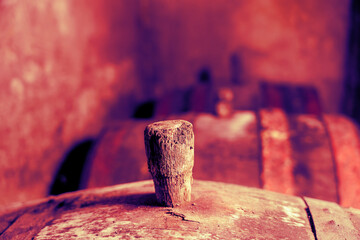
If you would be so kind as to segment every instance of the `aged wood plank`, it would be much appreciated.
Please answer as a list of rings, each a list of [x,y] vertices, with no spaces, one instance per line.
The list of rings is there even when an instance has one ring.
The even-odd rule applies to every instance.
[[[360,232],[355,228],[346,211],[343,210],[338,204],[310,198],[305,197],[305,201],[306,201],[309,207],[315,226],[316,232],[318,239],[325,240],[332,240],[343,239],[352,240],[360,239]]]
[[[14,214],[3,215],[0,219],[0,236],[12,225],[21,214],[19,213],[12,213]]]
[[[258,132],[255,113],[250,111],[235,112],[230,118],[219,118],[209,114],[199,114],[194,122],[195,142],[195,156],[194,177],[198,179],[219,181],[239,184],[249,186],[260,187],[259,172],[259,147]]]
[[[354,226],[359,232],[360,230],[360,211],[359,209],[349,208],[344,208],[343,210],[348,213],[349,218]]]
[[[35,236],[38,232],[55,218],[54,210],[51,208],[42,210],[37,209],[33,211],[35,212],[26,213],[18,217],[14,223],[1,235],[1,239],[12,239],[17,240],[30,239]]]
[[[340,203],[342,206],[360,208],[360,142],[358,134],[358,129],[352,121],[342,116],[332,115],[325,115],[324,117],[328,130],[334,153],[337,171],[339,193],[340,197]]]
[[[16,202],[8,205],[2,206],[0,206],[0,239],[2,239],[4,233],[20,218],[25,214],[26,214],[38,208],[43,204],[47,202],[53,202],[52,198],[51,197],[47,199],[40,199],[34,200],[27,202]]]
[[[71,199],[71,202],[58,207],[59,216],[40,230],[34,239],[60,239],[131,238],[156,239],[160,238],[211,239],[314,239],[306,215],[304,202],[300,198],[236,185],[213,182],[195,181],[193,187],[192,202],[173,209],[157,206],[152,181],[145,181],[135,183],[120,185],[108,188],[98,189],[67,194],[65,198]]]
[[[291,148],[288,121],[284,111],[274,108],[272,109],[261,109],[259,113],[260,118],[261,130],[262,158],[262,171],[261,176],[263,184],[263,188],[265,189],[282,193],[294,194],[293,164],[293,161],[291,157]]]
[[[321,119],[314,115],[289,115],[288,117],[290,129],[290,139],[292,152],[292,156],[294,167],[293,171],[295,192],[296,195],[312,197],[324,200],[338,202],[337,189],[335,175],[335,170],[330,143],[325,129]]]

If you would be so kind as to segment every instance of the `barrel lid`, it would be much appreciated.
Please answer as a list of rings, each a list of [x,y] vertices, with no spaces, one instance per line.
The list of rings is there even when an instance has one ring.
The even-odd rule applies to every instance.
[[[16,210],[3,216],[1,226],[9,225],[0,231],[5,238],[20,237],[40,239],[79,239],[112,238],[116,239],[125,238],[143,238],[147,239],[160,238],[211,239],[314,239],[305,209],[306,205],[301,198],[262,190],[217,182],[199,181],[194,182],[191,202],[174,208],[162,207],[157,204],[152,181],[142,181],[133,183],[97,189],[91,189],[48,198],[37,204]]]

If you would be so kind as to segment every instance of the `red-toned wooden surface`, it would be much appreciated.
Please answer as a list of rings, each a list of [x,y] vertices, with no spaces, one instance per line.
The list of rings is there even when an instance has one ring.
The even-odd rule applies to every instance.
[[[254,112],[246,111],[244,112],[237,112],[232,118],[226,119],[221,119],[209,114],[204,114],[196,115],[192,114],[182,115],[181,118],[192,122],[194,126],[195,138],[195,154],[194,179],[211,180],[233,183],[256,187],[260,187],[259,164],[259,140],[257,136],[258,127],[255,114]],[[123,126],[119,123],[106,129],[103,135],[99,141],[94,151],[87,167],[88,175],[84,177],[83,187],[97,187],[110,185],[109,182],[113,184],[123,183],[138,180],[150,179],[150,175],[147,172],[147,164],[144,147],[143,132],[148,121],[139,121],[131,123],[127,123]],[[104,166],[109,166],[104,175],[101,169]],[[124,134],[125,131],[128,137],[121,139]],[[171,118],[178,118],[179,116],[168,117]],[[117,137],[117,133],[122,136]],[[96,167],[99,163],[100,167]],[[214,125],[218,127],[211,127]]]
[[[273,191],[337,202],[346,206],[359,207],[358,192],[360,181],[356,180],[360,175],[360,152],[357,128],[353,123],[340,116],[324,115],[325,123],[320,115],[304,114],[286,114],[282,109],[263,109],[258,113],[250,111],[236,111],[230,118],[221,118],[208,114],[198,114],[176,115],[170,118],[183,118],[193,123],[195,135],[195,156],[194,177],[198,179],[219,181],[238,184],[246,186],[258,187]],[[143,138],[143,131],[148,121],[139,121],[135,122],[118,123],[106,129],[100,138],[89,162],[87,180],[83,181],[83,187],[90,187],[105,186],[139,180],[150,179],[147,169]]]
[[[360,234],[358,226],[354,224],[351,218],[358,217],[356,212],[351,213],[342,208],[335,203],[327,202],[309,198],[304,198],[311,212],[312,217],[316,233],[318,239],[345,239],[349,240],[351,239],[355,240],[360,239]]]
[[[332,151],[326,128],[321,119],[315,115],[299,115],[291,116],[288,117],[289,125],[289,131],[291,134],[291,146],[293,165],[292,170],[296,188],[294,189],[296,195],[314,197],[331,201],[338,202],[337,185],[337,178]]]
[[[261,132],[260,136],[262,147],[261,151],[262,155],[262,171],[261,176],[264,189],[290,194],[295,194],[293,174],[292,175],[293,167],[293,163],[291,158],[290,139],[289,127],[285,113],[279,109],[262,109],[259,114],[260,118]]]
[[[325,121],[329,130],[331,143],[333,148],[337,171],[338,187],[340,202],[343,206],[360,208],[360,143],[358,135],[359,133],[359,129],[351,120],[338,115],[325,115]]]
[[[49,239],[134,238],[152,239],[156,238],[217,239],[244,239],[248,238],[281,239],[289,238],[296,239],[313,239],[313,235],[305,209],[306,205],[301,198],[293,197],[255,189],[220,183],[196,181],[193,186],[192,201],[176,208],[170,208],[158,206],[155,199],[152,181],[145,181],[105,188],[76,192],[46,199],[37,204],[1,214],[0,222],[3,226],[0,237],[4,239]]]
[[[194,119],[195,139],[195,158],[194,177],[200,179],[217,181],[240,184],[253,187],[261,187],[259,175],[259,152],[260,148],[258,138],[258,129],[255,112],[245,111],[243,112],[237,112],[230,118],[218,118],[209,114],[203,114],[199,115]]]
[[[131,239],[135,238],[148,239],[299,239],[359,239],[360,210],[345,209],[334,203],[308,198],[303,198],[276,193],[254,188],[243,187],[237,185],[205,181],[194,181],[191,201],[175,208],[161,207],[156,201],[153,184],[151,180],[100,188],[80,191],[47,198],[6,209],[0,209],[0,239]]]

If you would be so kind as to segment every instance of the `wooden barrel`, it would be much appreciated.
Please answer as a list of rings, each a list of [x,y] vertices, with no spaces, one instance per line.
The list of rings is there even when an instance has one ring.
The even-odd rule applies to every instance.
[[[157,204],[152,181],[141,181],[132,183],[69,193],[40,200],[20,206],[15,206],[11,209],[0,209],[0,239],[133,239],[137,238],[144,239],[302,239],[360,239],[360,210],[340,207],[335,203],[312,199],[285,195],[264,190],[223,183],[203,181],[195,181],[193,187],[192,198],[190,202],[174,208],[162,207]]]
[[[195,114],[177,115],[173,117],[187,120],[193,123],[195,135],[195,158],[194,175],[195,179],[217,181],[231,183],[300,196],[306,196],[339,203],[344,206],[350,206],[360,208],[360,154],[358,130],[356,125],[350,120],[342,116],[326,114],[322,115],[306,114],[286,114],[283,110],[275,108],[257,111],[235,111],[229,118],[219,118],[210,114],[199,113]],[[147,167],[144,147],[143,132],[146,126],[151,121],[130,121],[119,122],[104,129],[88,162],[82,184],[83,188],[107,186],[122,183],[150,179]]]

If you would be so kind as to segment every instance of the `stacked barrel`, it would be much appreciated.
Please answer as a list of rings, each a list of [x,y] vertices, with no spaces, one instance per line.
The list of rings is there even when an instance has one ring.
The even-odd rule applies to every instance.
[[[357,126],[350,120],[342,116],[325,114],[321,115],[309,114],[288,114],[279,108],[268,108],[257,111],[235,111],[230,117],[222,118],[207,113],[196,113],[169,117],[175,119],[181,118],[193,122],[195,135],[195,154],[194,179],[217,181],[261,188],[282,193],[316,198],[340,203],[344,206],[360,207],[360,157],[359,138]],[[143,138],[144,127],[151,121],[128,121],[110,125],[105,129],[96,146],[86,169],[87,174],[83,180],[83,187],[94,187],[105,186],[141,180],[150,179],[147,168]]]
[[[130,238],[161,239],[360,239],[360,209],[344,208],[335,203],[359,208],[360,160],[359,139],[357,126],[350,119],[337,115],[322,114],[312,107],[312,113],[289,112],[278,106],[270,106],[254,111],[237,111],[231,108],[231,94],[224,92],[216,109],[217,115],[206,113],[192,113],[177,115],[166,119],[184,119],[192,122],[193,126],[184,121],[171,121],[151,124],[154,120],[118,122],[105,128],[94,149],[88,162],[83,180],[83,187],[96,187],[128,182],[132,183],[85,190],[46,198],[30,203],[16,205],[12,208],[0,209],[0,239],[98,239]],[[195,149],[194,182],[191,181],[191,169],[194,158]],[[136,181],[150,178],[148,166],[155,181]],[[187,196],[175,203],[173,196]],[[182,185],[189,177],[191,186]],[[146,156],[144,144],[144,130],[146,126],[145,136]],[[195,134],[195,146],[193,140],[192,127]],[[173,191],[179,188],[187,191]]]

